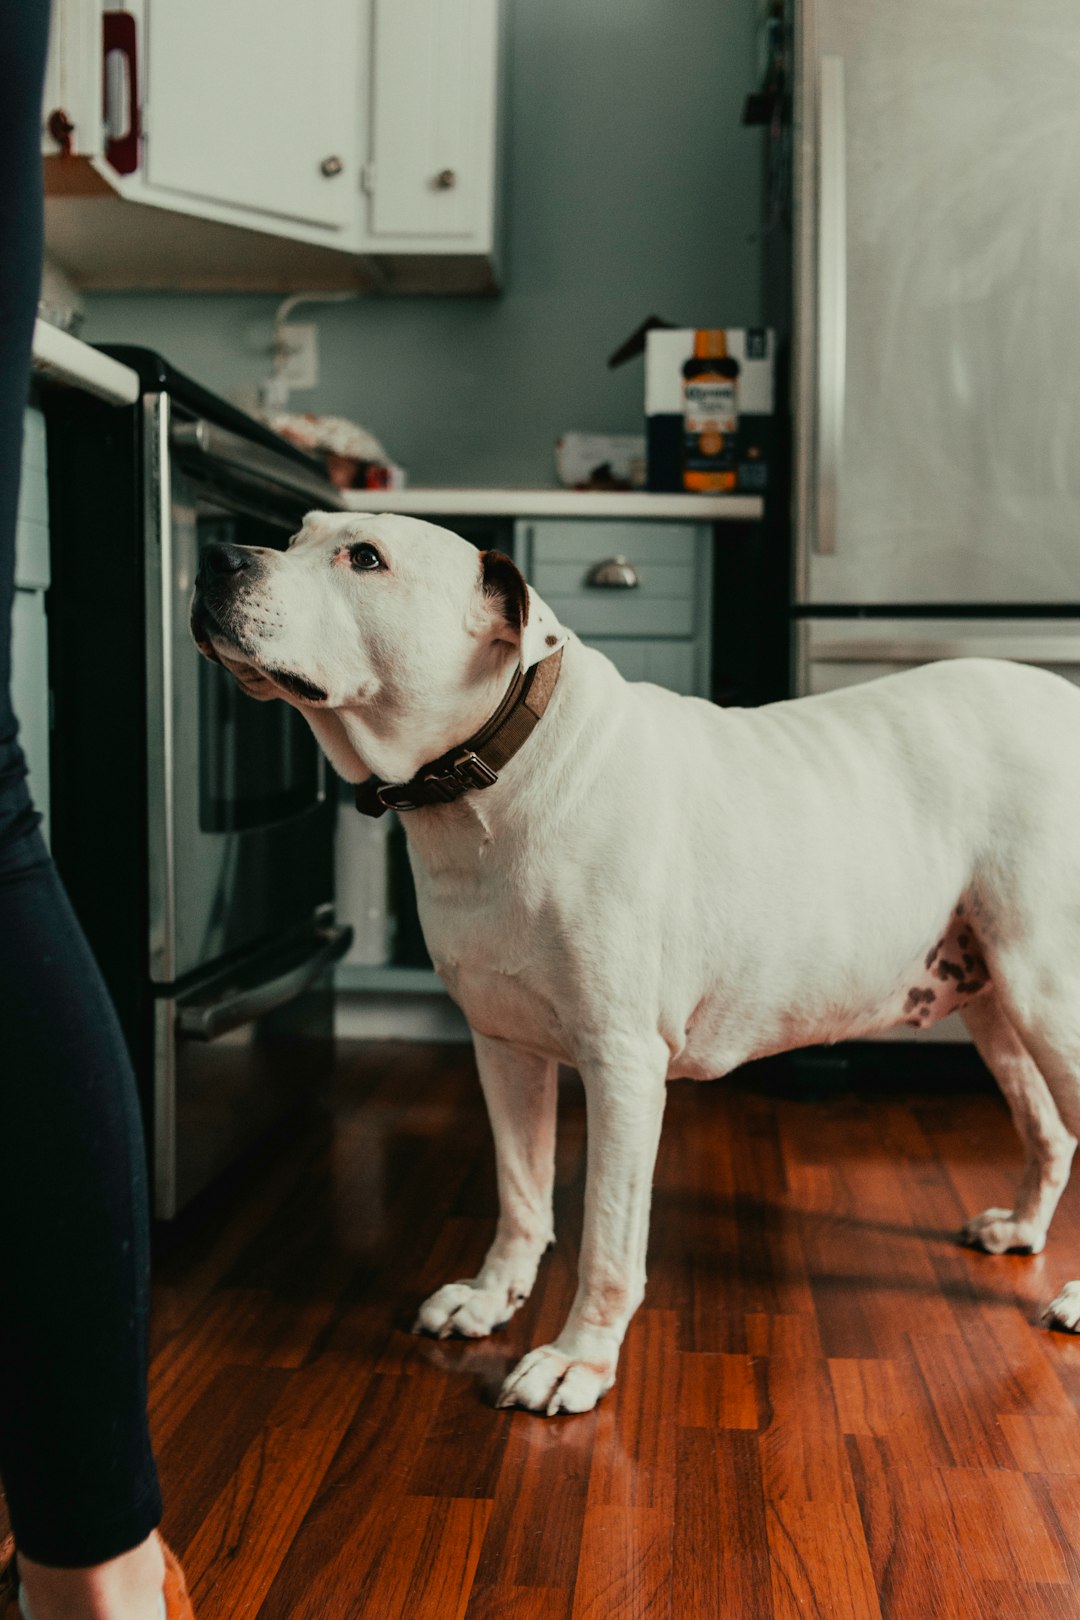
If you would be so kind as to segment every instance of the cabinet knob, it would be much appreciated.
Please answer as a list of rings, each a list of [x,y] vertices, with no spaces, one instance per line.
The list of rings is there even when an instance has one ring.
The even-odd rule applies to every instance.
[[[450,168],[445,168],[437,173],[434,178],[435,189],[446,191],[455,188],[457,181],[456,171]]]
[[[639,587],[641,582],[640,577],[634,565],[621,555],[597,563],[589,571],[586,577],[586,584],[592,587],[620,589],[629,589]]]
[[[320,166],[321,173],[327,178],[336,177],[342,173],[344,165],[340,156],[332,155],[323,159]]]

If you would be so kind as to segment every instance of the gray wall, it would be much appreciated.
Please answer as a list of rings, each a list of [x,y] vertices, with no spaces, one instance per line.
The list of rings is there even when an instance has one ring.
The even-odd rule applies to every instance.
[[[689,325],[742,325],[760,322],[758,213],[761,132],[740,127],[741,100],[756,76],[755,0],[508,0],[510,55],[505,292],[499,299],[375,298],[298,310],[297,319],[319,321],[321,345],[320,386],[291,396],[294,407],[349,415],[374,431],[417,484],[552,483],[552,442],[564,430],[638,432],[642,421],[642,362],[610,373],[605,358],[648,313]],[[277,300],[263,296],[97,294],[87,299],[86,338],[155,344],[183,369],[245,404],[268,367],[270,322]]]

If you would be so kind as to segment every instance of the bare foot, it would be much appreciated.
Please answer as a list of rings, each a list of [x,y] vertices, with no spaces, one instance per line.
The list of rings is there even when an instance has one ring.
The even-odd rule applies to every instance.
[[[63,1569],[37,1563],[19,1554],[18,1572],[34,1620],[161,1620],[165,1563],[160,1540],[155,1532],[137,1547],[105,1563],[81,1569]]]

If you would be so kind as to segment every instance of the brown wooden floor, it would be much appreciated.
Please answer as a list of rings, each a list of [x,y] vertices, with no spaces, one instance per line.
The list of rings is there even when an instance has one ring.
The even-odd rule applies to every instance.
[[[671,1087],[654,1204],[648,1300],[629,1330],[616,1388],[593,1414],[549,1420],[493,1409],[494,1393],[518,1354],[555,1334],[572,1294],[583,1175],[583,1107],[576,1079],[566,1083],[561,1122],[556,1250],[545,1263],[535,1298],[503,1334],[480,1344],[416,1339],[407,1332],[419,1299],[438,1284],[473,1272],[488,1239],[495,1206],[490,1145],[471,1060],[461,1048],[344,1047],[332,1113],[259,1176],[210,1232],[193,1235],[159,1264],[151,1403],[167,1503],[166,1532],[184,1557],[200,1619],[547,1620],[795,1620],[999,1620],[1080,1614],[1080,1341],[1035,1326],[1038,1306],[1080,1270],[1080,1195],[1067,1194],[1045,1256],[992,1258],[956,1247],[962,1217],[1010,1199],[1018,1152],[1003,1106],[991,1091],[835,1093],[798,1101],[759,1080]]]

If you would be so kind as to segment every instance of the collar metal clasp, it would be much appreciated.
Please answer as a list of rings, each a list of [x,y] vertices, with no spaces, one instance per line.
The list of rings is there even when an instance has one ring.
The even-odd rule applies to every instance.
[[[446,802],[450,802],[471,788],[486,788],[498,780],[497,775],[472,750],[464,749],[443,770],[424,772],[419,780]]]

